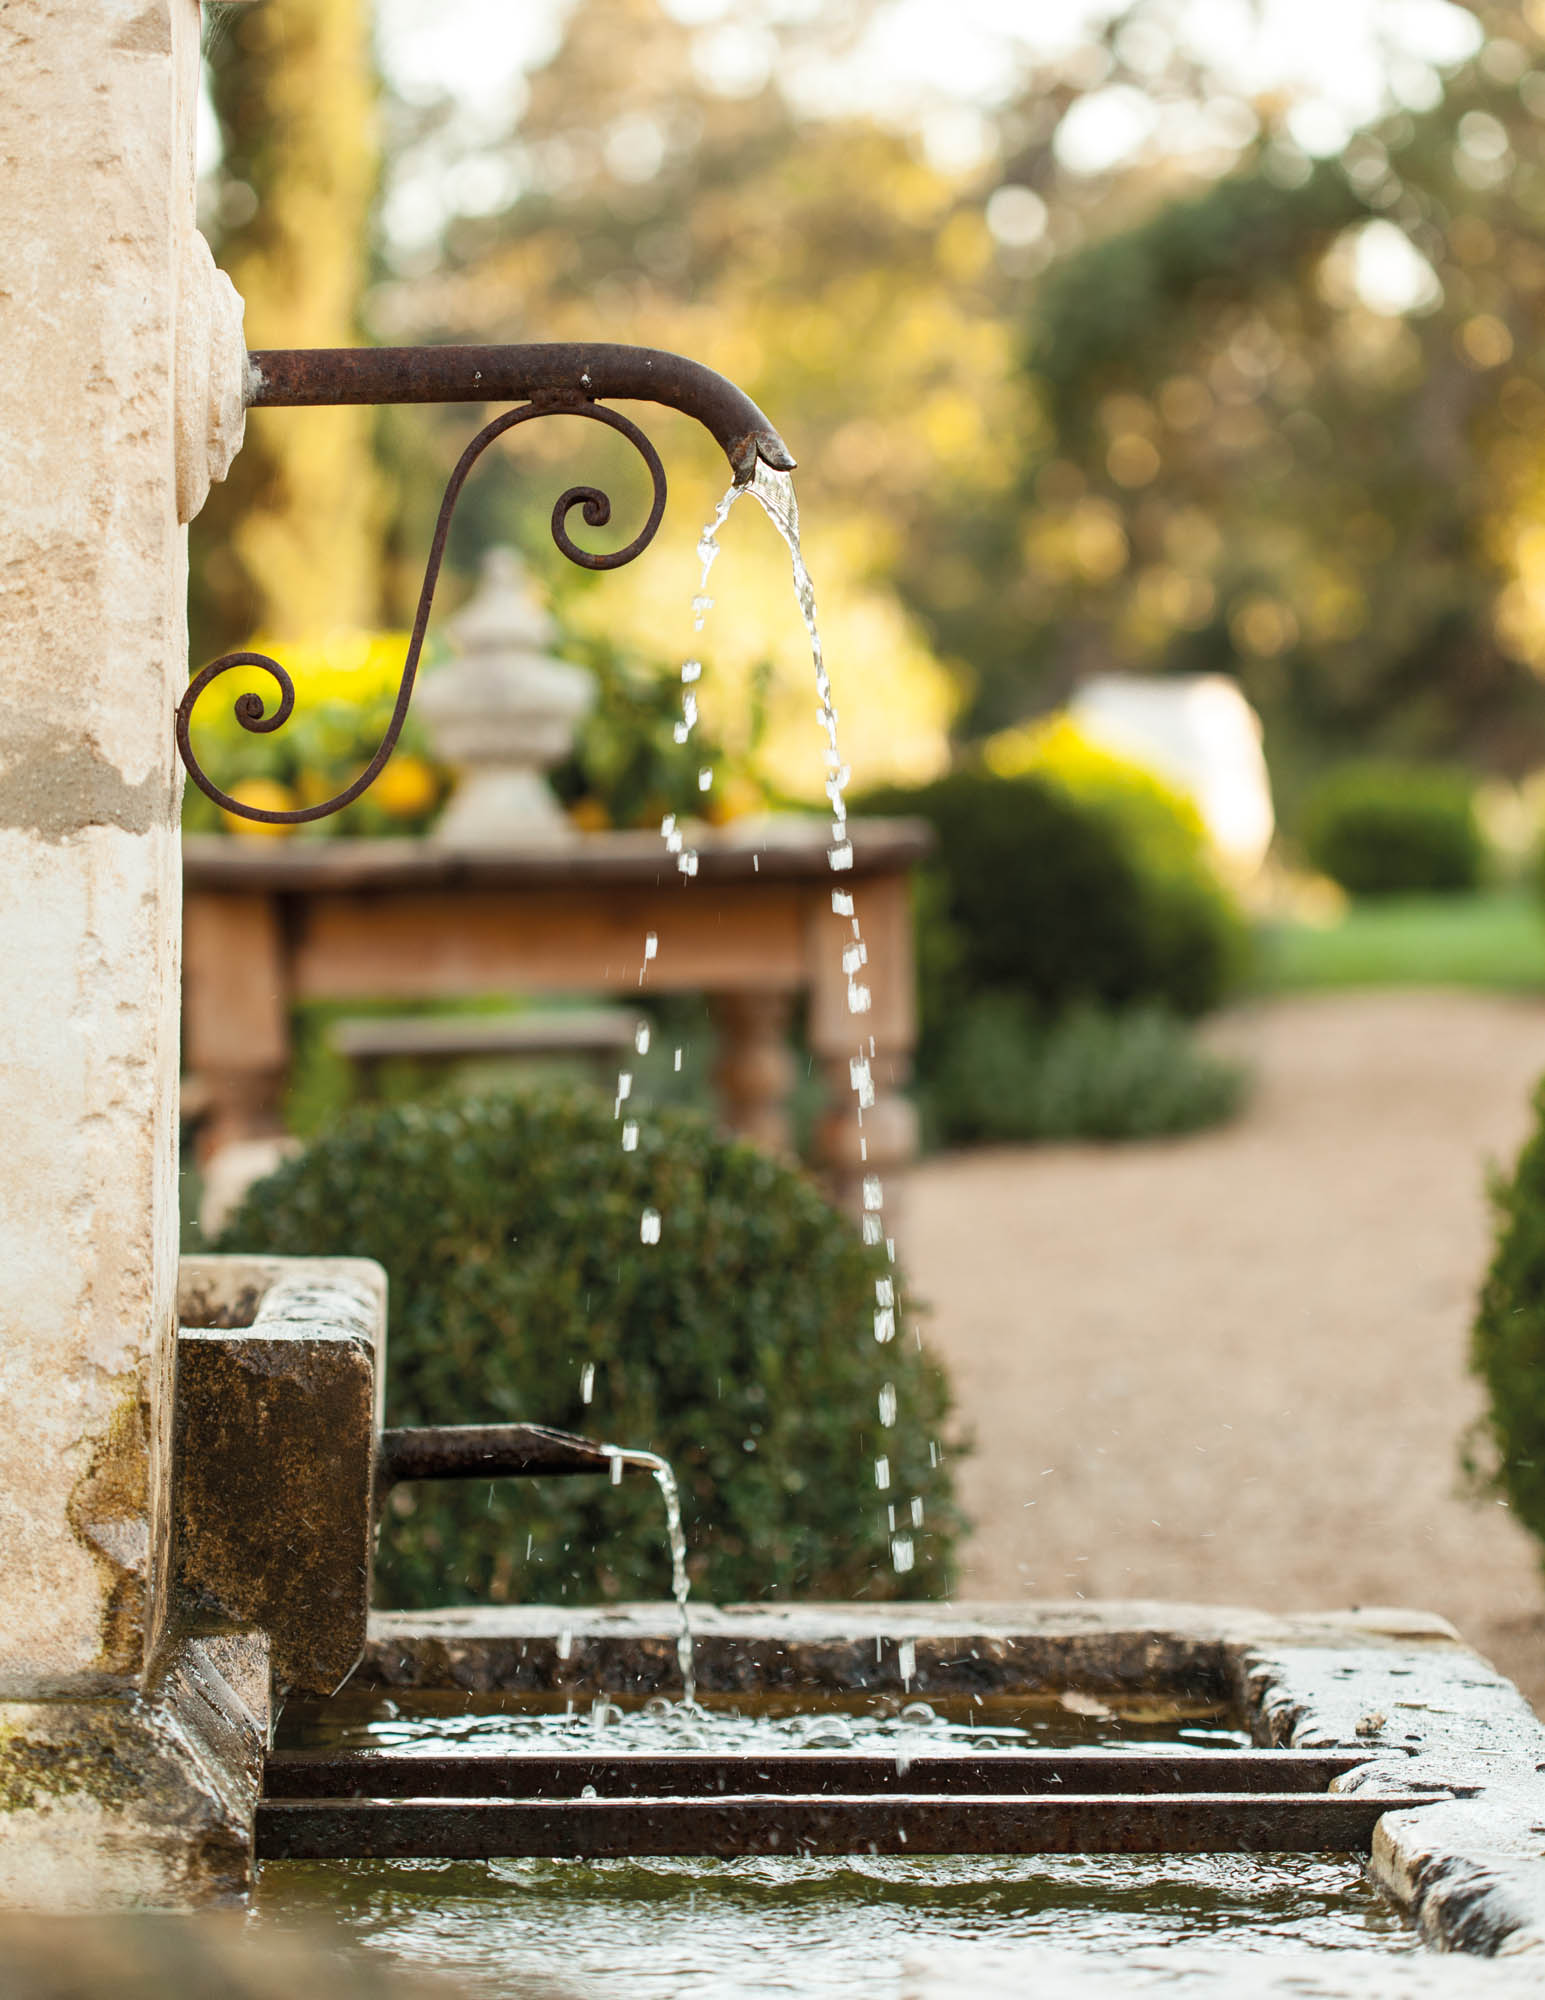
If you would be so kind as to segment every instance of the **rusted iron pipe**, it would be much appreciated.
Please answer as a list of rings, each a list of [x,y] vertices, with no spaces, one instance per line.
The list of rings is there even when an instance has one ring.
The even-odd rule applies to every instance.
[[[261,350],[249,354],[248,407],[471,402],[535,402],[556,408],[605,400],[647,401],[673,408],[701,422],[725,451],[737,483],[751,479],[758,459],[777,470],[793,470],[796,460],[761,410],[730,381],[702,364],[671,352],[611,343],[582,342],[304,350]]]
[[[387,1429],[379,1437],[376,1483],[378,1496],[398,1482],[452,1478],[547,1477],[610,1473],[619,1459],[626,1470],[629,1463],[626,1453],[559,1430],[535,1424],[511,1424]]]

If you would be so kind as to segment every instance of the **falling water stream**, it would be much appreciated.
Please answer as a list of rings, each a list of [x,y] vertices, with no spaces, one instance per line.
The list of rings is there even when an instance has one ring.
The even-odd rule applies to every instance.
[[[845,796],[851,773],[841,756],[831,681],[824,659],[813,581],[803,557],[792,477],[759,463],[752,482],[729,487],[696,545],[701,577],[691,605],[695,631],[701,632],[714,602],[707,587],[720,550],[720,534],[737,500],[750,494],[773,523],[789,552],[796,598],[809,641],[819,702],[818,719],[825,742],[825,789],[832,815],[828,861],[834,874],[843,874],[854,865]],[[653,1453],[608,1446],[614,1453],[614,1478],[624,1463],[651,1470],[665,1500],[672,1567],[672,1590],[680,1620],[678,1650],[685,1702],[694,1703],[693,1645],[688,1604],[690,1590],[679,1491],[670,1465]],[[860,975],[868,956],[852,892],[836,887],[832,894],[833,913],[848,920],[852,936],[841,953],[849,1014],[858,1018],[870,1011],[872,994]],[[861,1163],[868,1159],[862,1114],[875,1100],[872,1065],[876,1053],[874,1037],[858,1035],[848,1071],[856,1105]],[[886,1500],[892,1563],[898,1575],[910,1571],[916,1558],[912,1530],[923,1525],[922,1498],[912,1496],[907,1524],[898,1528],[897,1494]],[[863,1237],[872,1247],[884,1242],[889,1260],[894,1264],[894,1243],[884,1233],[882,1183],[877,1173],[862,1175]],[[674,726],[675,742],[685,746],[698,723],[702,662],[694,657],[682,661],[682,716]],[[699,858],[674,814],[664,816],[660,834],[684,879],[697,876]],[[614,1107],[624,1152],[637,1151],[638,1119],[623,1112],[632,1104],[633,1072],[625,1068],[618,1073]],[[874,1337],[882,1345],[895,1337],[895,1281],[886,1275],[875,1280]],[[666,1219],[651,1205],[640,1214],[640,1241],[647,1246],[659,1243]],[[878,1413],[882,1426],[893,1427],[898,1413],[895,1385],[887,1379],[877,1394]],[[891,1493],[890,1454],[875,1460],[876,1485],[882,1493]],[[650,932],[645,941],[640,986],[658,953],[658,936]],[[651,1030],[641,1024],[635,1043],[640,1055],[648,1051]],[[713,770],[705,765],[699,774],[699,791],[711,790]],[[586,1375],[586,1402],[594,1370]]]
[[[686,1547],[678,1482],[670,1465],[664,1458],[650,1451],[610,1446],[604,1447],[612,1457],[614,1484],[625,1465],[651,1472],[664,1500],[672,1574],[672,1594],[678,1609],[677,1657],[683,1684],[683,1701],[690,1707],[696,1704],[696,1683],[693,1659],[693,1638],[689,1609],[690,1582],[686,1562]]]
[[[808,638],[818,701],[818,726],[824,739],[825,789],[831,813],[828,861],[835,876],[852,870],[854,855],[845,796],[852,770],[843,760],[838,737],[838,715],[820,633],[814,584],[802,552],[797,504],[792,475],[758,462],[752,481],[727,490],[700,542],[701,584],[693,606],[701,627],[703,612],[713,604],[707,593],[708,576],[719,551],[718,535],[735,502],[748,495],[761,507],[788,548],[795,596]],[[848,1077],[854,1097],[861,1165],[862,1231],[866,1245],[884,1245],[889,1264],[895,1264],[894,1241],[884,1232],[884,1185],[878,1173],[868,1171],[868,1143],[863,1113],[876,1102],[873,1065],[877,1057],[875,1036],[856,1030]],[[907,1498],[893,1489],[890,1453],[875,1459],[876,1489],[885,1494],[892,1565],[898,1576],[911,1571],[915,1561],[914,1532],[924,1524],[923,1500],[917,1494]],[[847,920],[850,934],[842,946],[841,963],[849,1015],[858,1021],[872,1010],[871,990],[861,975],[869,957],[852,891],[833,887],[832,913]],[[874,1280],[873,1334],[877,1343],[888,1344],[896,1334],[895,1280],[888,1274]],[[877,1414],[884,1430],[896,1425],[899,1401],[894,1383],[886,1379],[877,1392]],[[907,1511],[898,1523],[898,1510],[905,1498]],[[938,1444],[930,1442],[930,1456],[936,1460]]]

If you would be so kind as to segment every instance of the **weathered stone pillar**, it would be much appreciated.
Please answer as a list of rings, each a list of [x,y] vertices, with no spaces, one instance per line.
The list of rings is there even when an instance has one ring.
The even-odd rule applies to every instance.
[[[186,522],[239,441],[243,360],[239,304],[193,229],[193,141],[199,34],[198,0],[29,0],[0,8],[0,636],[0,894],[6,967],[0,998],[4,1123],[0,1184],[0,1899],[38,1902],[165,1894],[170,1875],[156,1842],[191,1811],[177,1741],[148,1718],[163,1600],[177,1251],[176,1130],[180,784],[170,718],[186,676]],[[159,1835],[135,1824],[157,1786]]]

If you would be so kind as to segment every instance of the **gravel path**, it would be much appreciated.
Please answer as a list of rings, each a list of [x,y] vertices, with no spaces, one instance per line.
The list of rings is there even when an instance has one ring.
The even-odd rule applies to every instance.
[[[1272,1003],[1216,1024],[1213,1038],[1247,1054],[1258,1071],[1255,1098],[1236,1126],[1190,1139],[1118,1148],[999,1149],[934,1158],[915,1171],[906,1198],[903,1242],[915,1292],[931,1309],[929,1339],[950,1366],[973,1455],[958,1464],[960,1492],[977,1530],[966,1548],[960,1593],[974,1597],[1162,1596],[1291,1610],[1392,1603],[1436,1610],[1545,1704],[1545,1592],[1533,1544],[1503,1507],[1459,1492],[1458,1440],[1481,1400],[1464,1364],[1470,1311],[1489,1245],[1485,1166],[1512,1157],[1527,1128],[1529,1094],[1545,1066],[1545,1004],[1483,995],[1422,992],[1318,996]]]

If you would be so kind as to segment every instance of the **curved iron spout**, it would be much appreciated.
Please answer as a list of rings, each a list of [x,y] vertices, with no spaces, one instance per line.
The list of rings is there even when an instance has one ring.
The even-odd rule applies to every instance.
[[[652,501],[642,527],[622,548],[598,552],[579,547],[568,530],[569,515],[577,508],[590,528],[606,527],[613,512],[608,494],[595,486],[571,486],[560,495],[552,510],[551,532],[558,549],[575,564],[594,571],[622,567],[649,546],[660,524],[666,500],[665,472],[656,449],[635,423],[601,399],[644,400],[679,410],[703,424],[727,454],[737,487],[751,483],[760,462],[777,471],[791,471],[796,461],[761,411],[735,385],[701,364],[665,351],[603,343],[542,343],[522,345],[256,351],[248,354],[248,407],[447,402],[511,403],[483,427],[462,454],[448,481],[438,517],[392,715],[374,757],[339,794],[314,804],[279,810],[248,804],[216,784],[202,768],[190,741],[193,711],[206,689],[234,668],[253,667],[270,677],[278,697],[272,709],[250,688],[233,703],[239,726],[260,735],[282,728],[294,710],[295,688],[287,669],[267,654],[245,651],[224,654],[194,675],[176,710],[177,749],[192,781],[230,817],[284,827],[319,820],[344,808],[368,789],[391,755],[406,720],[455,504],[467,477],[486,447],[518,426],[549,415],[572,415],[602,424],[626,438],[641,455],[652,486]]]
[[[679,410],[704,424],[725,452],[737,483],[749,482],[759,459],[776,470],[792,470],[797,462],[762,411],[732,383],[704,365],[671,352],[611,343],[579,342],[498,346],[450,345],[424,347],[256,351],[249,355],[248,403],[250,407],[439,402],[532,402],[555,408],[612,399],[648,401]]]
[[[612,1472],[616,1464],[635,1469],[634,1456],[622,1448],[601,1445],[567,1432],[535,1424],[513,1424],[427,1427],[383,1430],[379,1439],[376,1478],[378,1496],[398,1482],[445,1478],[548,1477]]]

